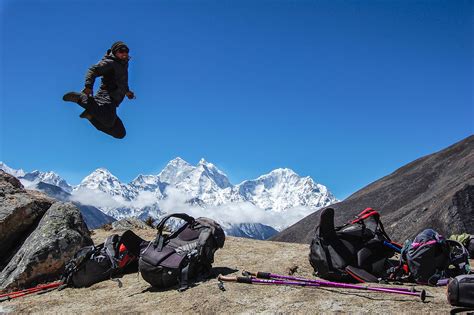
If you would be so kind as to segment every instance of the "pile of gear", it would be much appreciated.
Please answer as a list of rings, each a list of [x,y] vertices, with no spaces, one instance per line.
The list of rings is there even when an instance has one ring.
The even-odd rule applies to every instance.
[[[447,239],[432,229],[424,230],[413,239],[401,244],[392,241],[385,230],[377,211],[367,208],[344,226],[334,227],[334,209],[327,208],[320,211],[314,237],[310,246],[309,262],[313,266],[315,276],[326,280],[306,278],[262,272],[244,272],[242,277],[220,275],[218,279],[221,290],[225,290],[223,280],[249,284],[281,285],[312,287],[329,287],[372,291],[418,297],[423,301],[429,296],[425,290],[418,291],[413,287],[381,287],[355,284],[369,282],[387,284],[418,284],[436,286],[447,286],[447,299],[452,306],[474,308],[474,275],[470,275],[469,257],[473,257],[474,238],[470,235],[455,235]],[[128,229],[121,235],[114,234],[108,237],[103,244],[85,247],[79,250],[67,265],[60,281],[20,291],[0,294],[0,301],[39,292],[70,287],[86,287],[109,278],[121,284],[118,277],[124,273],[140,271],[143,279],[156,288],[166,288],[177,287],[180,292],[188,289],[192,283],[210,277],[215,251],[224,246],[225,238],[224,231],[218,223],[208,218],[195,218],[182,213],[165,216],[158,225],[156,238],[152,241],[144,240]],[[180,219],[186,222],[172,233],[163,233],[169,219]]]
[[[164,217],[157,227],[157,235],[154,241],[145,241],[130,230],[125,231],[121,236],[115,234],[108,237],[103,244],[81,248],[66,266],[66,270],[62,280],[63,286],[86,287],[109,278],[114,280],[114,276],[137,270],[141,273],[143,279],[156,288],[166,288],[179,284],[179,290],[183,291],[189,288],[190,279],[209,277],[216,250],[224,246],[225,238],[224,231],[218,223],[208,218],[200,218],[196,219],[186,214],[174,214]],[[171,234],[165,236],[163,232],[167,222],[171,218],[182,219],[186,223]]]
[[[179,291],[183,291],[190,287],[190,281],[196,281],[207,278],[211,275],[211,270],[216,250],[224,246],[225,234],[219,223],[207,218],[194,218],[185,214],[172,214],[164,217],[157,227],[158,231],[156,238],[152,241],[144,240],[130,230],[126,230],[122,235],[114,234],[109,236],[102,244],[82,247],[66,265],[64,273],[59,281],[14,292],[7,292],[0,295],[0,302],[35,293],[42,293],[57,289],[61,290],[67,287],[88,287],[96,283],[109,279],[117,281],[121,288],[122,284],[119,277],[126,273],[139,271],[145,281],[157,288],[168,288],[179,284]],[[171,218],[180,219],[186,222],[175,231],[169,234],[164,233],[166,223]]]
[[[468,235],[456,236],[447,239],[432,229],[427,229],[418,234],[413,240],[407,240],[403,245],[393,242],[385,231],[378,212],[370,208],[365,209],[353,220],[342,226],[334,227],[334,210],[330,207],[319,212],[319,219],[311,245],[310,250],[309,260],[314,269],[316,276],[326,279],[346,282],[413,283],[435,286],[448,285],[448,300],[452,306],[474,307],[474,275],[470,275],[469,257],[473,257],[474,237]],[[461,239],[463,243],[456,241]]]

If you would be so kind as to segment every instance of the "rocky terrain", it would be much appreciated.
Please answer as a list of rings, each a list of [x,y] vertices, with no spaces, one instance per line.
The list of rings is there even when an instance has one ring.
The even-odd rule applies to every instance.
[[[375,209],[381,213],[383,222],[388,233],[395,241],[402,242],[413,237],[426,228],[432,228],[445,235],[458,234],[466,232],[474,235],[474,135],[463,140],[439,152],[418,159],[400,168],[389,175],[380,179],[358,191],[343,201],[330,206],[335,209],[335,219],[336,225],[342,225],[366,208],[370,207]],[[318,215],[313,213],[273,237],[271,240],[302,243],[310,243]]]
[[[55,279],[62,273],[65,262],[71,258],[79,248],[93,243],[79,209],[71,203],[62,203],[37,192],[25,190],[18,179],[0,170],[0,290],[28,287],[38,283]]]
[[[318,289],[299,287],[275,286],[264,286],[233,283],[224,283],[225,291],[221,291],[215,278],[199,283],[181,294],[174,289],[164,290],[152,290],[138,273],[125,275],[121,280],[124,285],[120,289],[115,281],[107,281],[96,284],[89,288],[78,289],[70,288],[41,295],[30,296],[0,303],[0,312],[25,313],[134,313],[138,312],[157,313],[253,313],[257,312],[280,313],[319,313],[323,312],[372,313],[448,313],[451,308],[446,300],[444,287],[424,287],[433,296],[424,303],[413,297],[344,289],[322,288]],[[297,265],[296,276],[312,277],[312,269],[308,261],[309,246],[302,244],[296,244],[254,240],[229,237],[223,249],[217,251],[213,270],[215,277],[219,274],[240,275],[243,270],[258,271],[268,271],[284,274]],[[102,242],[111,231],[95,230],[93,235],[94,243]],[[134,232],[146,239],[151,239],[156,235],[153,229],[139,229]]]

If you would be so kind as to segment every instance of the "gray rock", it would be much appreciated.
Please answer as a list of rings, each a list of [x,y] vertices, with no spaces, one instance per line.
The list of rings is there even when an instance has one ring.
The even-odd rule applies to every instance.
[[[101,211],[97,208],[89,205],[84,205],[78,202],[73,201],[70,193],[58,186],[40,181],[40,182],[36,184],[35,189],[42,192],[48,196],[57,200],[65,202],[71,201],[80,209],[84,220],[89,230],[98,228],[103,225],[116,221],[116,219],[112,217],[107,215]],[[30,193],[34,193],[31,190]]]
[[[71,258],[79,248],[93,244],[89,233],[78,208],[70,203],[56,202],[49,208],[41,219],[37,227],[26,239],[19,250],[15,253],[6,266],[0,273],[0,289],[9,289],[29,287],[33,286],[41,282],[57,280],[60,274],[63,272],[65,263]]]
[[[43,215],[55,201],[41,194],[31,194],[25,190],[18,179],[0,170],[0,253],[3,253],[0,257],[0,271],[5,261],[9,258],[8,253],[18,247],[37,225]]]
[[[112,223],[112,229],[115,230],[119,230],[138,229],[149,229],[150,227],[148,226],[142,221],[136,218],[126,218],[113,222]]]
[[[19,180],[13,176],[7,173],[2,170],[0,170],[0,197],[4,197],[7,194],[12,194],[21,192],[25,192],[25,190],[23,186]]]

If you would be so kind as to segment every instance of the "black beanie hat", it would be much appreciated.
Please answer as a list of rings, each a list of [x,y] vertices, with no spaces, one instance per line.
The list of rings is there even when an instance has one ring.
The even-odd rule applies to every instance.
[[[111,46],[111,50],[114,55],[118,50],[122,48],[127,48],[125,49],[129,50],[128,46],[123,42],[122,41],[118,41],[116,42]]]

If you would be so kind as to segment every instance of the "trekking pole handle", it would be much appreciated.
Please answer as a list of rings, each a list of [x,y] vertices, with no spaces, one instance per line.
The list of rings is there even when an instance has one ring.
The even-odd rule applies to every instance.
[[[245,271],[242,273],[244,276],[247,275],[262,279],[270,279],[272,278],[272,274],[268,272],[255,272]]]
[[[221,273],[218,277],[218,280],[221,281],[233,282],[244,283],[252,284],[252,279],[249,277],[230,276],[223,276]]]

